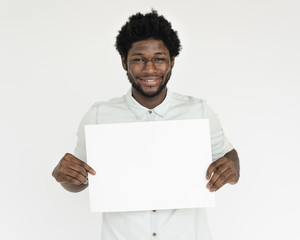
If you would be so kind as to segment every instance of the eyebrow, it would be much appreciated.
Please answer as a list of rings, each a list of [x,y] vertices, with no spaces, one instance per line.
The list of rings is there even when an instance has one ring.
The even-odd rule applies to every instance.
[[[137,52],[138,53],[134,53],[130,56],[142,56],[145,54],[141,53]],[[155,53],[155,55],[168,55],[166,53],[162,52],[159,52]]]

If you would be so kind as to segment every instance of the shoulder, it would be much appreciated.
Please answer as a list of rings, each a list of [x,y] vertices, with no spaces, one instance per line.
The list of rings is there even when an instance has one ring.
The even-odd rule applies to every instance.
[[[204,103],[205,105],[206,101],[204,99],[192,96],[180,94],[179,93],[173,92],[172,95],[172,99],[175,101],[186,103],[198,103],[202,104]]]
[[[179,106],[187,108],[185,109],[190,109],[194,111],[198,111],[202,113],[201,116],[204,118],[209,118],[211,121],[218,120],[218,116],[210,106],[207,101],[205,99],[193,96],[180,94],[175,92],[172,92],[172,96],[173,106]]]
[[[98,108],[100,107],[111,106],[122,104],[125,102],[125,96],[120,96],[122,97],[116,97],[111,99],[107,101],[99,101],[93,104],[91,108],[89,109],[93,111],[94,111]]]
[[[119,97],[113,98],[107,101],[99,101],[94,103],[89,109],[83,117],[82,122],[82,124],[86,125],[87,124],[96,124],[96,121],[99,111],[107,108],[111,109],[114,108],[118,108],[123,105],[124,105],[125,99],[125,98],[126,97],[123,96]]]
[[[202,98],[197,97],[188,95],[185,95],[173,92],[172,94],[172,98],[174,105],[183,105],[187,107],[192,107],[194,110],[195,108],[199,110],[203,113],[203,117],[205,117],[207,110],[210,110],[210,108],[208,105],[206,100]]]
[[[112,107],[124,104],[125,100],[125,96],[120,96],[122,97],[116,97],[111,99],[107,101],[99,101],[93,104],[90,109],[89,111],[94,112],[98,110],[100,109],[98,108],[105,107]]]

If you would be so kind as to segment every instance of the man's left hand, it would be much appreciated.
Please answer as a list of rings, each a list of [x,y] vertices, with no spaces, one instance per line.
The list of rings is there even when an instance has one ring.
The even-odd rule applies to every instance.
[[[234,149],[231,151],[224,155],[226,156],[220,158],[214,162],[208,167],[206,175],[206,179],[209,180],[207,187],[211,192],[217,191],[219,189],[227,183],[234,184],[238,182],[240,175],[239,159],[236,151]]]

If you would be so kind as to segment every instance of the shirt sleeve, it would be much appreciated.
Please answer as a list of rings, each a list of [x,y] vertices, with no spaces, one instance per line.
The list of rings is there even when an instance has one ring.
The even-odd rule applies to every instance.
[[[94,104],[84,116],[81,121],[77,132],[77,143],[74,152],[74,156],[75,156],[79,159],[85,162],[87,162],[86,151],[85,132],[85,126],[88,125],[96,124],[97,110],[97,104]]]
[[[233,148],[232,144],[229,142],[225,135],[222,127],[217,114],[204,102],[204,117],[209,119],[210,125],[211,142],[212,154],[212,160],[215,161],[220,158],[224,156],[227,152],[231,151]]]

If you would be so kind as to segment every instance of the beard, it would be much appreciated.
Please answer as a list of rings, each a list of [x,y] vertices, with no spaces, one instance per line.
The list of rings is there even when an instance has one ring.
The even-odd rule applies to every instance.
[[[142,89],[140,84],[138,84],[131,79],[133,78],[129,76],[128,72],[127,71],[127,76],[129,81],[134,89],[139,93],[145,97],[150,98],[152,98],[158,96],[166,86],[171,76],[172,70],[170,70],[170,71],[167,75],[165,80],[163,84],[161,84],[157,91],[149,93],[146,92]]]

